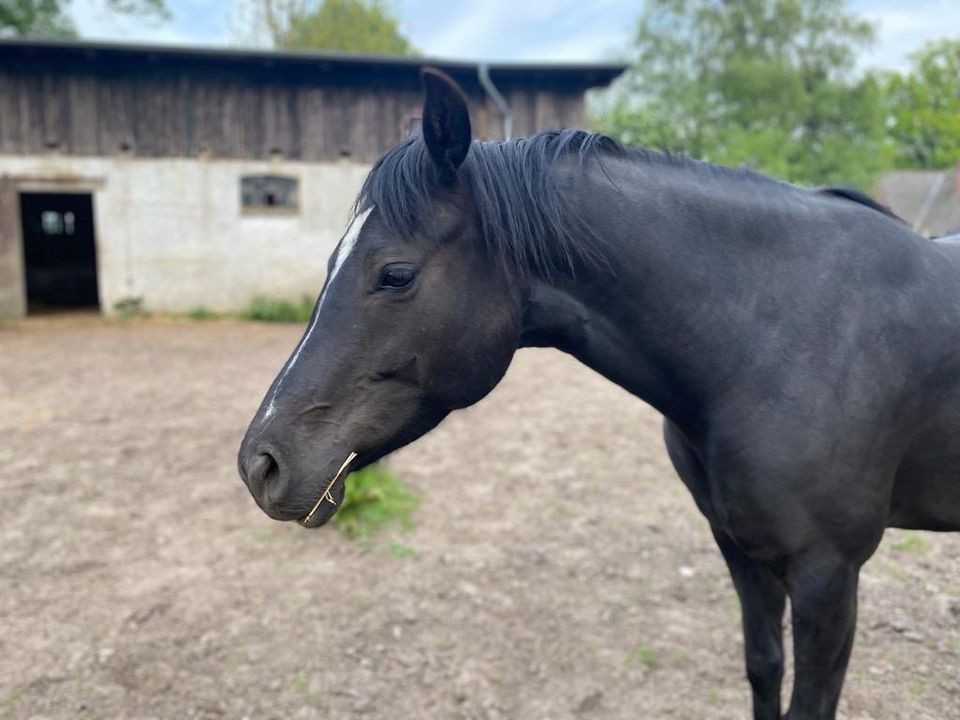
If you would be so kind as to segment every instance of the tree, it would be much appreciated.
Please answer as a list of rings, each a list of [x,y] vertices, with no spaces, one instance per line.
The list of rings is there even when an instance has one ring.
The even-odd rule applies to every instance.
[[[76,31],[71,20],[64,14],[61,0],[0,0],[0,37],[71,37],[76,35]]]
[[[77,31],[68,13],[69,0],[0,0],[0,37],[69,38],[77,36]],[[118,12],[151,15],[165,19],[169,14],[164,0],[103,0],[104,5],[111,10]]]
[[[873,41],[874,27],[846,11],[846,0],[744,0],[735,3],[724,0],[647,0],[635,38],[635,62],[600,122],[603,128],[623,141],[683,151],[702,159],[728,164],[745,164],[799,183],[842,183],[864,187],[884,164],[884,117],[880,83],[871,75],[855,77],[857,50]]]
[[[399,21],[393,10],[382,0],[269,0],[254,0],[254,34],[266,34],[273,47],[285,49],[319,49],[345,52],[408,55],[415,54],[415,50],[399,28]]]
[[[888,77],[886,85],[886,101],[888,112],[888,135],[892,143],[895,163],[900,167],[933,168],[948,168],[960,161],[960,38],[931,42],[912,55],[910,71],[904,74],[894,73]]]

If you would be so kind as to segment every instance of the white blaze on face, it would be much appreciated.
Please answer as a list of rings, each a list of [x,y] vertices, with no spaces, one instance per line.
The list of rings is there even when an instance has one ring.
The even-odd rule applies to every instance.
[[[346,233],[339,244],[334,265],[318,302],[317,307],[307,331],[301,339],[294,352],[283,369],[271,395],[269,404],[264,416],[264,420],[271,418],[275,412],[275,399],[286,377],[297,361],[304,346],[313,332],[320,315],[325,299],[329,294],[337,275],[356,243],[365,222],[373,209],[372,205],[360,214],[354,217],[350,223]]]

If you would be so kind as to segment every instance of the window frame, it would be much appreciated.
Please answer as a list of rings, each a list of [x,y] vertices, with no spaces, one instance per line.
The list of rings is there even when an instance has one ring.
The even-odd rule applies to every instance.
[[[292,216],[300,214],[300,177],[293,175],[266,172],[268,173],[248,173],[240,176],[238,185],[241,216]],[[247,204],[248,193],[247,188],[249,183],[254,182],[266,185],[278,182],[288,184],[288,198],[292,196],[292,202],[272,205],[268,204]],[[258,196],[270,194],[264,188],[260,187],[256,189]]]

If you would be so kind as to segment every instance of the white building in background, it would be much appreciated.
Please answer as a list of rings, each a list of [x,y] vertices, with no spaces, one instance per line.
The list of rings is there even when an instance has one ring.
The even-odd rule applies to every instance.
[[[241,310],[257,295],[294,299],[317,292],[326,271],[326,261],[345,226],[351,204],[373,160],[410,130],[422,106],[418,71],[425,63],[441,68],[457,80],[468,94],[476,136],[497,139],[511,123],[515,135],[584,124],[584,91],[608,84],[624,70],[624,65],[490,65],[486,84],[479,65],[419,59],[0,40],[0,317],[18,317],[32,311],[65,306],[96,306],[106,313],[131,300],[149,311],[182,312],[201,307],[220,311]]]
[[[885,173],[878,182],[878,197],[897,214],[911,225],[917,233],[933,237],[960,232],[960,157],[956,167],[939,170],[898,170]]]

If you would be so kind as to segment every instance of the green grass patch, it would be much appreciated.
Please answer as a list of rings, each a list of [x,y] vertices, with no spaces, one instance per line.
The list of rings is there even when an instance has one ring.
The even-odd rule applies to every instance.
[[[644,645],[640,645],[628,652],[625,658],[625,665],[629,668],[636,668],[641,667],[647,670],[651,670],[657,667],[657,660],[654,651],[649,647]]]
[[[192,320],[202,321],[207,320],[213,320],[222,317],[221,314],[204,306],[198,306],[186,312],[186,317]]]
[[[898,562],[895,558],[888,559],[886,558],[881,558],[877,560],[877,566],[885,573],[902,582],[910,582],[911,578],[909,574]]]
[[[22,699],[24,695],[24,688],[14,688],[9,694],[6,699],[5,704],[9,706],[13,706],[19,703]]]
[[[389,546],[389,551],[392,556],[402,559],[418,559],[421,555],[420,551],[415,548],[401,544],[395,541],[392,541]]]
[[[907,531],[903,535],[902,539],[892,545],[893,550],[899,552],[921,555],[927,554],[930,549],[930,543],[920,535]]]
[[[419,504],[419,498],[411,491],[405,488],[393,474],[383,465],[373,465],[348,476],[345,481],[345,494],[339,509],[332,521],[340,531],[350,538],[366,541],[387,525],[395,523],[405,530],[412,526],[412,513]]]
[[[249,306],[242,314],[243,319],[265,322],[292,323],[301,323],[306,322],[311,318],[314,305],[314,301],[309,295],[303,295],[299,302],[261,297],[254,298]]]
[[[292,684],[294,689],[299,693],[303,695],[307,694],[309,688],[307,679],[303,673],[298,673],[294,678]]]
[[[124,321],[130,320],[136,317],[145,317],[149,314],[144,310],[143,303],[143,298],[139,296],[128,296],[117,300],[114,304],[114,309],[120,319]]]

